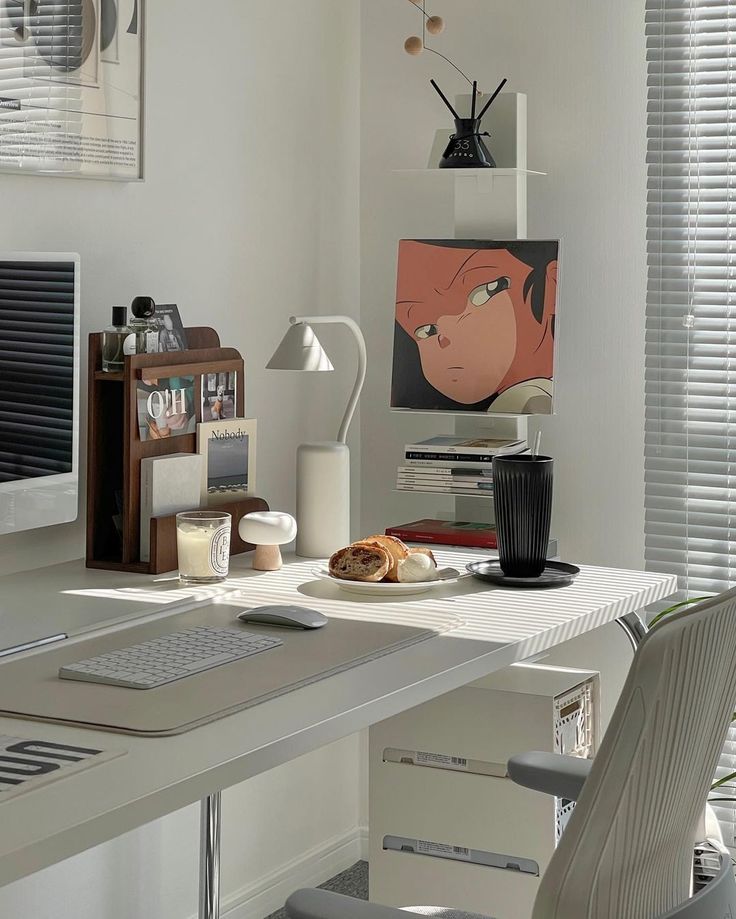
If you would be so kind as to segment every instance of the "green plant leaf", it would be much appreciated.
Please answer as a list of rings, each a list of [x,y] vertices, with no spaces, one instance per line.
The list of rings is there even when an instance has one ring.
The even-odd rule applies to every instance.
[[[711,791],[712,791],[719,787],[736,778],[736,771],[729,774],[718,780],[711,785]]]
[[[706,599],[710,599],[712,595],[708,595],[681,601],[659,612],[650,622],[648,628],[650,629],[660,621],[660,620],[686,606],[701,602]]]

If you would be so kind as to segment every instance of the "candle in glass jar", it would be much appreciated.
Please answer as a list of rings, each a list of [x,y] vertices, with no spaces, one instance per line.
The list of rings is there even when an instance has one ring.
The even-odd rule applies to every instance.
[[[224,580],[228,575],[231,525],[231,515],[226,513],[218,513],[207,511],[191,511],[177,514],[177,547],[179,572],[181,581],[187,584],[211,583]]]

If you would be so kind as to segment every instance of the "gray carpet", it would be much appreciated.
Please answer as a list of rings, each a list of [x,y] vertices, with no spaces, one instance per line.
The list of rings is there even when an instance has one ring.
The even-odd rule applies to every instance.
[[[364,861],[359,861],[349,868],[321,885],[321,888],[356,898],[366,900],[368,899],[368,863]],[[286,919],[286,913],[282,909],[270,915],[267,919]]]

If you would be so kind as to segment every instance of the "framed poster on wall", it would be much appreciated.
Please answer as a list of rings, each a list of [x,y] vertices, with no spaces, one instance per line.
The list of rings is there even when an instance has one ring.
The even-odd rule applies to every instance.
[[[21,173],[132,181],[143,178],[143,0],[0,0],[0,170]]]

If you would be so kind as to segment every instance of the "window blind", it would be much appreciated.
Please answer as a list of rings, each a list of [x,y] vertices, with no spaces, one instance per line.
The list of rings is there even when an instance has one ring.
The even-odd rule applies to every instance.
[[[75,330],[74,299],[74,263],[31,261],[0,261],[0,483],[72,472],[73,462],[74,398],[74,336]]]
[[[683,598],[721,592],[736,583],[736,170],[736,4],[717,0],[646,0],[646,26],[648,69],[648,278],[646,338],[646,558],[648,569],[678,574]],[[728,845],[736,845],[735,807],[721,800],[717,809]],[[736,770],[736,731],[732,730],[719,766],[719,778]],[[736,797],[736,782],[719,789],[719,797]]]

